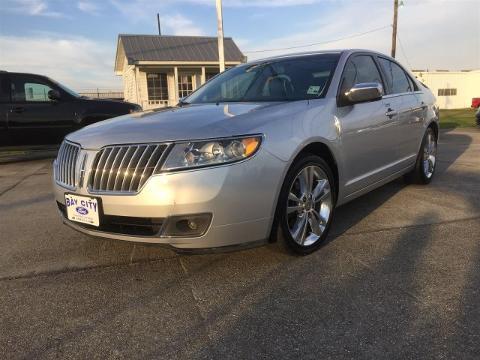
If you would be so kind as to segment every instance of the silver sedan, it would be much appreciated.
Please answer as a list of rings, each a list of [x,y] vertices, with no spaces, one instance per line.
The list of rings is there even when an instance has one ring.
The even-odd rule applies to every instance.
[[[246,246],[270,241],[278,243],[299,254],[307,254],[319,248],[326,238],[337,207],[402,175],[409,182],[429,184],[435,172],[438,134],[438,113],[432,93],[395,60],[382,54],[361,50],[345,50],[289,55],[247,63],[228,70],[212,79],[173,108],[127,115],[92,125],[67,136],[54,163],[54,187],[56,201],[65,224],[79,231],[95,236],[131,241],[164,244],[183,251]]]

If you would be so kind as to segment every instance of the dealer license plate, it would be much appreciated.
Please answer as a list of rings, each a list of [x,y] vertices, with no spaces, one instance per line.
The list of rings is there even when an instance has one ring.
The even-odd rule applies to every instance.
[[[99,204],[98,199],[84,196],[80,196],[72,194],[65,194],[65,203],[67,211],[67,217],[69,220],[86,224],[95,226],[99,226]]]

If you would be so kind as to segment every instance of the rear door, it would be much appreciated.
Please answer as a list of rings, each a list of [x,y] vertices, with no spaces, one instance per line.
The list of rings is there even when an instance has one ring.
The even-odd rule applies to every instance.
[[[392,101],[381,99],[374,101],[338,107],[336,116],[341,124],[342,132],[342,145],[346,177],[345,190],[347,196],[379,181],[395,172],[395,164],[397,160],[396,147],[396,134],[398,130],[397,116],[393,109]],[[384,81],[377,63],[370,53],[350,56],[344,69],[340,85],[339,94],[343,94],[350,90],[355,84],[364,83],[378,83],[385,87]]]
[[[417,92],[418,89],[410,77],[399,64],[389,59],[382,57],[377,57],[386,80],[388,95],[385,96],[385,100],[391,102],[392,107],[398,118],[397,145],[396,151],[398,160],[406,167],[415,161],[423,131],[423,120],[425,116],[426,105],[422,103],[421,93]]]

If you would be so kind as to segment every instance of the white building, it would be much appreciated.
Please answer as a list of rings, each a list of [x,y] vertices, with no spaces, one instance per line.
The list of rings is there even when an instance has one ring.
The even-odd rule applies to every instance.
[[[437,98],[437,103],[440,108],[447,109],[469,108],[472,103],[472,98],[480,98],[480,70],[464,71],[440,71],[442,70],[433,71],[413,70],[414,75],[422,82],[429,87]]]
[[[207,80],[219,72],[218,46],[217,37],[182,36],[136,35],[119,35],[118,40],[115,64],[115,73],[123,77],[124,99],[130,102],[136,103],[147,109],[176,105],[179,99],[188,95]],[[227,68],[245,62],[245,57],[231,38],[224,38],[225,64]]]

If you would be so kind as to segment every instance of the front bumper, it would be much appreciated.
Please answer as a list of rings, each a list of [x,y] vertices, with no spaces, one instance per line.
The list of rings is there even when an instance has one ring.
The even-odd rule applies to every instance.
[[[212,214],[211,224],[204,235],[197,237],[166,237],[158,235],[143,236],[114,232],[102,231],[69,221],[62,215],[65,223],[76,230],[94,236],[129,241],[170,245],[178,249],[189,250],[235,246],[266,240],[269,236],[279,190],[282,183],[286,164],[262,149],[254,157],[245,161],[228,165],[152,176],[139,193],[133,195],[103,194],[90,193],[86,186],[72,190],[67,189],[54,182],[55,199],[60,206],[65,204],[65,192],[100,198],[104,216],[165,219],[172,216],[208,213]]]

